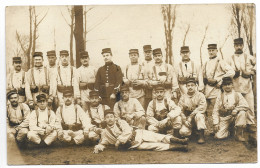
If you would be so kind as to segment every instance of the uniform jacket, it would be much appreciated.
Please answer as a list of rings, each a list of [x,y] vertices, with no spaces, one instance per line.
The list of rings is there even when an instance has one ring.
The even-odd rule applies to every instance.
[[[29,127],[29,122],[30,110],[28,106],[24,103],[19,103],[19,105],[15,108],[10,105],[8,105],[7,110],[7,120],[8,122],[7,126],[9,126],[9,122],[11,122],[15,124],[18,124],[18,127]]]

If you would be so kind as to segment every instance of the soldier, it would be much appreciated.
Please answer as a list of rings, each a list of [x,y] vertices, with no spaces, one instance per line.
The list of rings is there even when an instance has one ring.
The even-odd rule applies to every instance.
[[[81,58],[80,60],[82,64],[82,66],[77,69],[75,73],[75,76],[74,85],[76,97],[78,102],[81,102],[83,110],[86,111],[87,111],[88,107],[89,97],[89,92],[92,90],[94,90],[94,86],[96,73],[97,72],[95,67],[90,65],[89,64],[89,55],[87,51],[83,51],[81,52],[80,53]]]
[[[186,82],[187,78],[192,77],[196,78],[196,79],[198,82],[198,89],[199,91],[203,91],[204,87],[203,81],[203,77],[200,68],[196,66],[196,64],[190,59],[190,55],[191,53],[189,49],[189,46],[182,46],[180,52],[181,58],[182,56],[182,61],[178,62],[180,63],[174,67],[176,67],[175,69],[178,80],[179,87],[180,89],[180,93],[183,94],[187,93]]]
[[[90,102],[88,112],[89,116],[91,119],[91,127],[90,125],[88,136],[91,141],[98,141],[100,138],[101,132],[104,127],[105,129],[104,112],[105,110],[110,109],[109,106],[101,104],[100,105],[101,99],[98,91],[97,91],[94,90],[89,92],[89,96]]]
[[[37,108],[30,114],[29,121],[29,131],[27,135],[28,139],[32,142],[36,144],[40,144],[43,140],[44,141],[43,145],[49,145],[56,140],[57,136],[57,132],[55,129],[55,122],[56,116],[55,118],[55,113],[47,107],[47,98],[45,94],[40,94],[35,98],[37,98],[37,102],[38,108]]]
[[[252,75],[255,75],[256,71],[256,61],[254,57],[243,52],[244,45],[243,38],[237,38],[239,39],[234,39],[234,42],[235,54],[230,57],[232,58],[228,60],[228,64],[235,70],[235,74],[233,78],[233,82],[234,90],[242,94],[246,100],[251,110],[247,112],[247,123],[249,127],[248,127],[250,130],[255,129],[256,125],[255,124],[254,103],[254,97],[252,87],[252,83],[251,78],[252,80]]]
[[[130,98],[136,98],[141,104],[143,108],[144,106],[145,100],[145,96],[144,89],[143,89],[147,84],[145,80],[144,79],[144,74],[143,70],[142,65],[138,63],[139,54],[138,49],[130,49],[129,52],[129,57],[131,61],[131,64],[128,64],[125,71],[124,75],[123,80],[125,84],[131,86],[129,87],[130,91]]]
[[[152,69],[153,71],[152,67],[154,66],[154,60],[152,58],[152,50],[151,45],[144,45],[143,48],[144,53],[145,57],[145,61],[142,63],[143,69],[144,74],[145,78],[147,81],[152,79]],[[150,85],[146,85],[144,89],[145,89],[145,102],[144,109],[146,110],[150,101],[152,100],[152,87]]]
[[[75,68],[69,64],[69,54],[67,50],[62,50],[61,52],[60,50],[60,55],[61,65],[59,66],[57,72],[58,70],[57,88],[57,92],[59,103],[59,105],[62,105],[64,103],[63,100],[63,91],[67,89],[72,87],[75,94],[74,83]],[[76,102],[79,104],[80,104],[80,102]]]
[[[123,79],[123,75],[120,66],[117,65],[112,62],[112,52],[110,48],[103,48],[102,51],[103,58],[105,62],[105,65],[99,68],[96,76],[95,87],[98,90],[100,95],[102,99],[102,104],[109,105],[112,109],[115,103],[115,102],[119,100],[120,98],[119,91],[121,84],[122,86]]]
[[[180,117],[181,111],[181,110],[171,99],[164,96],[165,94],[165,89],[163,85],[158,85],[155,89],[155,99],[154,99],[150,102],[148,106],[146,116],[147,114],[147,121],[149,125],[148,130],[155,132],[164,133],[162,134],[170,133],[177,137],[180,137],[179,132],[180,127],[181,128],[182,124],[181,115]]]
[[[8,138],[13,139],[17,139],[15,140],[20,144],[25,141],[25,140],[27,136],[29,124],[28,122],[28,118],[27,118],[30,114],[30,110],[28,106],[24,103],[19,103],[19,96],[16,90],[14,89],[15,90],[10,90],[7,94],[7,98],[10,102],[10,105],[8,105],[7,110],[7,132]]]
[[[128,95],[130,95],[130,91],[128,86],[127,85],[123,85],[120,90],[121,90],[120,95],[121,93],[121,100],[116,103],[114,107],[115,116],[117,120],[125,120],[131,126],[137,127],[140,129],[145,129],[146,120],[145,116],[145,112],[142,106],[139,101],[135,98],[132,98]]]
[[[58,134],[58,138],[60,141],[70,143],[70,142],[74,143],[78,145],[83,143],[85,139],[84,137],[84,133],[86,129],[88,124],[90,124],[90,118],[88,118],[86,114],[81,107],[73,102],[74,101],[73,94],[73,90],[72,88],[70,89],[65,89],[63,92],[64,105],[63,103],[57,110],[56,113],[56,129]]]
[[[26,81],[25,82],[25,87],[26,97],[28,101],[28,104],[31,109],[34,109],[34,105],[37,103],[38,104],[36,100],[36,96],[43,93],[49,95],[50,90],[50,86],[48,77],[47,68],[45,67],[43,67],[43,56],[42,52],[35,52],[33,55],[34,67],[29,70],[28,71],[25,76]]]
[[[205,89],[204,87],[204,92],[207,102],[207,112],[208,126],[207,130],[211,133],[213,132],[212,113],[216,99],[220,91],[220,86],[222,82],[222,78],[225,77],[233,77],[235,73],[232,67],[228,65],[225,61],[217,57],[217,52],[218,52],[217,48],[217,44],[209,44],[208,46],[209,60],[204,64],[203,69],[203,78]]]
[[[19,102],[22,103],[26,101],[25,94],[25,71],[22,70],[21,65],[22,67],[22,62],[21,57],[13,57],[13,63],[14,71],[12,71],[9,75],[8,73],[7,80],[7,92],[11,90],[16,89],[18,91],[19,97]]]
[[[166,63],[163,63],[162,56],[162,52],[160,48],[158,48],[153,50],[153,56],[155,61],[155,65],[151,68],[153,69],[152,72],[151,76],[152,80],[149,80],[149,82],[151,86],[155,87],[160,84],[164,85],[165,89],[165,96],[168,98],[172,98],[170,97],[176,98],[177,94],[176,93],[178,90],[177,78],[176,77],[173,69],[172,66]]]
[[[101,139],[98,145],[94,146],[94,153],[98,153],[104,150],[107,145],[114,145],[118,149],[126,149],[151,150],[159,151],[170,150],[177,150],[188,151],[188,145],[187,139],[179,139],[171,135],[164,135],[141,129],[132,130],[134,129],[129,126],[127,122],[123,120],[116,120],[114,114],[112,110],[105,110],[105,120],[107,125],[101,135]]]
[[[206,128],[205,119],[205,113],[207,106],[206,99],[203,93],[200,92],[196,90],[196,84],[197,82],[195,78],[187,78],[186,81],[187,93],[183,94],[180,99],[178,105],[181,109],[182,113],[181,114],[182,122],[183,124],[181,130],[180,128],[180,133],[181,135],[186,137],[191,135],[193,126],[197,126],[196,127],[198,131],[199,135],[198,143],[201,144],[205,143],[204,132]]]
[[[223,77],[222,88],[222,93],[219,94],[216,100],[212,116],[213,116],[213,121],[215,133],[215,138],[219,139],[223,139],[228,137],[229,133],[229,127],[232,122],[234,122],[234,124],[236,131],[236,139],[239,141],[245,141],[243,134],[247,123],[246,122],[247,114],[250,109],[248,104],[244,97],[240,94],[242,93],[236,92],[233,88],[233,83],[231,78],[229,77],[225,77],[224,79]]]

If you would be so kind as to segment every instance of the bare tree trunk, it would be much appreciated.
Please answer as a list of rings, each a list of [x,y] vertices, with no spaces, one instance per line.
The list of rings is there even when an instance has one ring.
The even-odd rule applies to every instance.
[[[183,46],[185,46],[186,42],[186,38],[189,32],[190,28],[190,24],[188,24],[187,29],[186,29],[183,41]]]
[[[204,43],[207,32],[208,28],[208,24],[205,28],[204,36],[203,37],[200,47],[200,60],[201,66],[203,66],[202,55],[202,47]]]
[[[70,35],[70,62],[72,66],[74,66],[73,53],[73,43],[74,29],[74,8],[72,5],[71,13],[71,17],[70,32],[71,30]]]
[[[29,44],[26,55],[27,59],[27,67],[26,72],[30,67],[31,54],[32,42],[32,8],[30,5],[29,10],[30,27],[29,42]]]

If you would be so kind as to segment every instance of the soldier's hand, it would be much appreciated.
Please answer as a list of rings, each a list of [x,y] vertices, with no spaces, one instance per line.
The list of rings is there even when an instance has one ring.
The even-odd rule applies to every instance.
[[[64,135],[63,131],[58,131],[58,139],[63,139],[63,135]]]
[[[190,128],[191,127],[191,123],[190,122],[186,120],[184,124],[185,124],[186,127]]]
[[[93,153],[96,154],[100,153],[99,152],[98,148],[94,148],[94,149]]]
[[[219,125],[217,124],[213,126],[214,132],[217,132],[219,129]]]
[[[135,80],[134,82],[133,80],[133,85],[138,86],[142,85],[142,82],[139,80]]]
[[[131,82],[127,79],[123,79],[123,82],[127,85],[131,84],[129,83]]]
[[[231,115],[234,116],[236,116],[238,112],[238,111],[234,109],[234,111],[233,109]]]
[[[45,129],[43,129],[36,131],[39,133],[37,134],[44,135],[45,133]]]
[[[45,130],[46,134],[50,134],[53,130],[53,128],[52,127],[48,125]]]
[[[96,128],[95,131],[96,134],[100,135],[101,134],[103,130],[100,128]]]
[[[116,149],[118,149],[119,145],[120,145],[120,141],[118,139],[115,144]]]
[[[110,99],[115,99],[116,97],[116,96],[113,92],[110,96]]]
[[[77,102],[76,103],[80,106],[82,106],[82,103],[80,98],[77,98]]]

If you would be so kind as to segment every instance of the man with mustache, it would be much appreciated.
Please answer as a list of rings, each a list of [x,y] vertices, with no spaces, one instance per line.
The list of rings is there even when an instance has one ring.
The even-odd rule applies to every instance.
[[[115,103],[120,99],[119,89],[123,82],[123,75],[120,66],[117,65],[113,63],[112,58],[112,52],[110,48],[104,48],[101,53],[103,57],[105,64],[105,65],[99,68],[96,77],[95,85],[95,89],[98,90],[100,95],[102,99],[102,104],[108,105],[111,108],[113,108]]]
[[[12,139],[16,139],[16,140],[18,143],[18,145],[23,143],[25,140],[28,132],[29,122],[28,117],[30,114],[30,110],[28,106],[24,103],[19,103],[19,96],[16,90],[14,89],[15,90],[10,90],[7,94],[7,98],[10,102],[10,103],[7,108],[7,134],[8,138]]]
[[[89,92],[94,89],[95,78],[97,70],[96,69],[94,66],[89,65],[89,59],[90,61],[89,55],[87,51],[83,51],[81,52],[80,53],[80,60],[82,64],[78,69],[76,69],[74,81],[75,95],[76,93],[77,102],[82,105],[83,110],[87,112],[89,100]]]
[[[192,127],[196,126],[199,136],[198,143],[201,144],[205,143],[204,132],[206,128],[205,119],[205,113],[207,106],[206,99],[203,93],[200,92],[196,90],[197,86],[197,82],[195,78],[188,78],[187,77],[186,82],[187,93],[183,94],[180,99],[178,105],[181,109],[182,113],[181,114],[182,122],[182,126],[180,130],[180,134],[185,137],[191,136],[192,132]]]
[[[228,137],[229,135],[229,124],[234,123],[235,130],[236,134],[236,140],[244,142],[245,140],[243,134],[245,130],[247,122],[246,117],[247,119],[247,111],[250,110],[247,102],[243,96],[242,97],[241,93],[237,92],[233,89],[233,83],[231,78],[226,76],[223,80],[221,87],[222,87],[222,91],[217,97],[212,116],[213,116],[213,121],[215,133],[215,138],[219,139],[223,139]]]
[[[13,57],[13,65],[14,69],[9,75],[8,73],[7,80],[7,92],[11,90],[16,89],[18,91],[19,97],[19,102],[23,103],[24,102],[26,101],[25,92],[25,71],[23,71],[21,67],[22,65],[22,61],[21,57]]]

